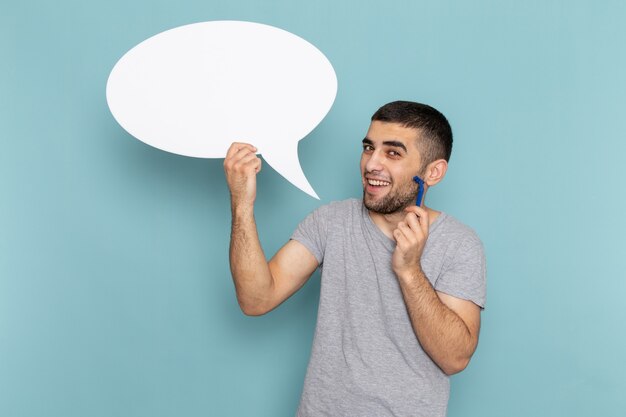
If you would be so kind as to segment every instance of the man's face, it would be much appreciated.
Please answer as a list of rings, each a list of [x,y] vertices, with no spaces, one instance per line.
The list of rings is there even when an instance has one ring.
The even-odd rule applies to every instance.
[[[363,142],[363,149],[360,166],[362,174],[363,192],[363,200],[367,209],[382,214],[389,214],[401,211],[406,207],[414,205],[419,186],[412,180],[415,175],[420,175],[421,155],[417,148],[417,140],[419,133],[417,129],[404,127],[396,123],[373,121]]]

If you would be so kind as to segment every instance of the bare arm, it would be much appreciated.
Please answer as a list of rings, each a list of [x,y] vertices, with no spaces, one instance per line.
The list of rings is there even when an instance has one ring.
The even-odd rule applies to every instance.
[[[397,244],[393,257],[393,267],[399,281],[414,331],[422,347],[436,364],[448,375],[462,371],[467,365],[477,346],[480,324],[480,308],[470,301],[460,299],[434,290],[421,268],[420,259],[428,234],[428,213],[420,207],[411,207],[404,221],[400,222],[394,234]]]
[[[224,167],[231,196],[232,222],[230,249],[230,265],[239,304],[244,313],[250,315],[260,315],[272,310],[290,296],[302,286],[318,266],[317,260],[303,245],[295,241],[290,241],[278,251],[272,260],[268,263],[261,247],[254,217],[254,201],[256,197],[256,174],[261,170],[261,160],[255,155],[256,149],[251,144],[233,143],[229,149],[224,162]]]

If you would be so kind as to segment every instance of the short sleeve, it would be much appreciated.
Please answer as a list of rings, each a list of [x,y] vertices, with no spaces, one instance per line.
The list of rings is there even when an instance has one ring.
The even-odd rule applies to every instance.
[[[320,265],[323,263],[324,254],[327,240],[328,206],[322,206],[311,213],[300,223],[292,235],[290,239],[297,241],[305,246],[314,256]]]
[[[486,300],[486,263],[483,246],[478,238],[471,238],[465,240],[460,246],[435,283],[435,289],[439,291],[455,297],[471,301],[480,307],[484,309]]]

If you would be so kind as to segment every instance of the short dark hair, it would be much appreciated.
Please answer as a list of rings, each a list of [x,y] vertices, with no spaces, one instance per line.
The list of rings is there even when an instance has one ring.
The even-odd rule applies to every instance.
[[[419,103],[407,101],[395,101],[384,105],[375,112],[371,118],[372,121],[377,121],[402,124],[402,126],[419,130],[420,136],[417,145],[422,155],[422,169],[428,164],[438,159],[444,159],[449,162],[452,149],[453,138],[450,124],[443,114],[431,106]]]

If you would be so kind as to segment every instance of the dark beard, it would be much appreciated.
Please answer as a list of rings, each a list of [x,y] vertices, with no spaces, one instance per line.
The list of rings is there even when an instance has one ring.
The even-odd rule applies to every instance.
[[[418,189],[418,185],[414,183],[411,186],[397,191],[396,193],[388,195],[383,199],[373,203],[367,201],[365,191],[363,193],[363,203],[367,209],[373,212],[381,214],[390,214],[398,212],[411,205],[415,205]]]

